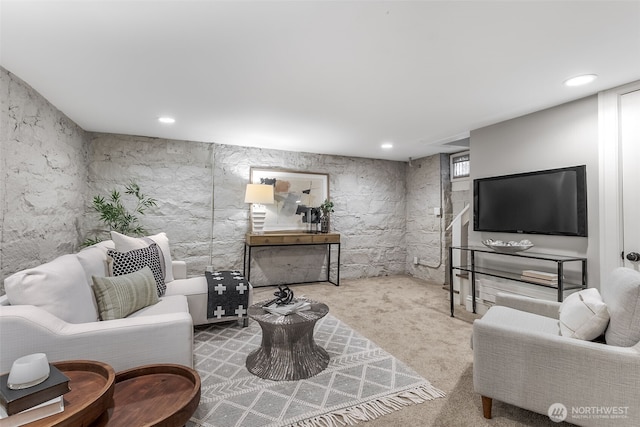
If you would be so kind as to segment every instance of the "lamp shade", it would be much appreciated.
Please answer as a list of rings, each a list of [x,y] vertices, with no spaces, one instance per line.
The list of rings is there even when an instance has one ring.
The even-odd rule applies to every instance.
[[[274,189],[272,185],[262,184],[247,184],[245,196],[245,203],[262,204],[274,204]]]

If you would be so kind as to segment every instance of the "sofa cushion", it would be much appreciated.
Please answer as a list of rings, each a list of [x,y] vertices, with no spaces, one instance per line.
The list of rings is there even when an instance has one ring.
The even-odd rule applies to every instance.
[[[603,301],[599,291],[595,288],[589,288],[569,295],[562,303],[559,309],[559,323],[561,335],[584,340],[594,340],[603,334],[609,321],[609,315],[606,304]]]
[[[92,276],[102,276],[100,277],[110,276],[110,268],[107,253],[107,248],[95,245],[93,245],[84,249],[77,253],[77,257],[85,272],[87,278],[87,282],[89,285],[93,285]]]
[[[158,298],[156,284],[154,274],[149,267],[147,266],[135,272],[114,277],[99,277],[93,276],[92,280],[94,284],[93,288],[98,306],[101,320],[107,320],[119,319],[126,317],[130,314],[143,308],[158,303]]]
[[[157,295],[162,296],[166,290],[166,286],[163,277],[157,245],[153,242],[150,246],[125,252],[120,252],[110,249],[106,252],[113,260],[113,276],[118,276],[135,272],[148,265],[154,276],[157,287]]]
[[[556,319],[503,306],[494,305],[481,318],[475,321],[484,324],[496,325],[501,328],[506,328],[527,333],[546,334],[559,336],[558,324],[558,320]]]
[[[624,347],[633,346],[640,341],[640,272],[627,268],[621,267],[616,269],[610,274],[605,283],[601,285],[603,298],[607,304],[610,315],[610,322],[605,334],[606,344]]]
[[[147,247],[152,243],[156,243],[161,254],[163,269],[163,277],[165,282],[170,282],[174,280],[172,269],[172,261],[170,253],[169,240],[164,232],[145,237],[130,237],[122,234],[115,231],[111,231],[111,236],[117,251],[123,252],[127,252],[135,249],[139,249]]]
[[[87,280],[83,267],[75,254],[68,254],[57,258],[50,262],[18,272],[6,278],[4,282],[7,297],[12,305],[33,305],[41,308],[69,323],[82,323],[98,321],[98,314],[93,294]]]
[[[164,315],[176,313],[189,313],[189,306],[187,302],[187,298],[183,295],[165,296],[160,297],[158,303],[156,304],[145,307],[131,314],[128,318],[134,318],[148,316]]]

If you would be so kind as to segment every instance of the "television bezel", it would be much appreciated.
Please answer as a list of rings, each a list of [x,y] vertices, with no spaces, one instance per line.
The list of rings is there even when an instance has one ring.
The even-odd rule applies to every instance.
[[[497,232],[519,234],[529,234],[563,236],[588,237],[587,187],[586,176],[586,165],[580,165],[568,167],[558,168],[504,175],[473,179],[473,227],[474,231],[485,232]],[[510,230],[487,228],[479,228],[479,218],[478,211],[480,207],[480,197],[478,193],[480,183],[486,181],[499,180],[536,175],[544,175],[556,173],[566,171],[575,171],[576,173],[578,228],[578,232],[554,232],[523,230]],[[581,214],[581,210],[585,213]]]

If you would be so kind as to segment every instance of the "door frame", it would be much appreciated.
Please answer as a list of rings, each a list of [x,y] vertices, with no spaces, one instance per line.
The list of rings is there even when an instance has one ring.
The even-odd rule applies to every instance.
[[[621,96],[640,89],[640,80],[631,83],[598,93],[599,147],[599,239],[600,276],[599,283],[603,285],[608,274],[615,268],[624,265],[620,255],[623,247],[622,200],[621,196],[622,182],[621,156],[621,138],[619,126],[620,118]]]

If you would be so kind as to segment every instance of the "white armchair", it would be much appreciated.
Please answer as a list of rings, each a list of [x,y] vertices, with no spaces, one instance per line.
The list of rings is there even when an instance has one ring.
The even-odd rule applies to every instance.
[[[491,418],[492,398],[546,415],[553,404],[564,404],[566,421],[577,425],[592,426],[612,425],[619,426],[640,426],[640,273],[631,269],[619,268],[612,273],[607,283],[603,285],[602,295],[611,316],[605,335],[607,344],[560,336],[558,323],[560,303],[537,300],[530,298],[499,294],[495,305],[481,319],[474,321],[472,342],[474,355],[473,378],[475,391],[482,396],[483,411],[486,418]]]

